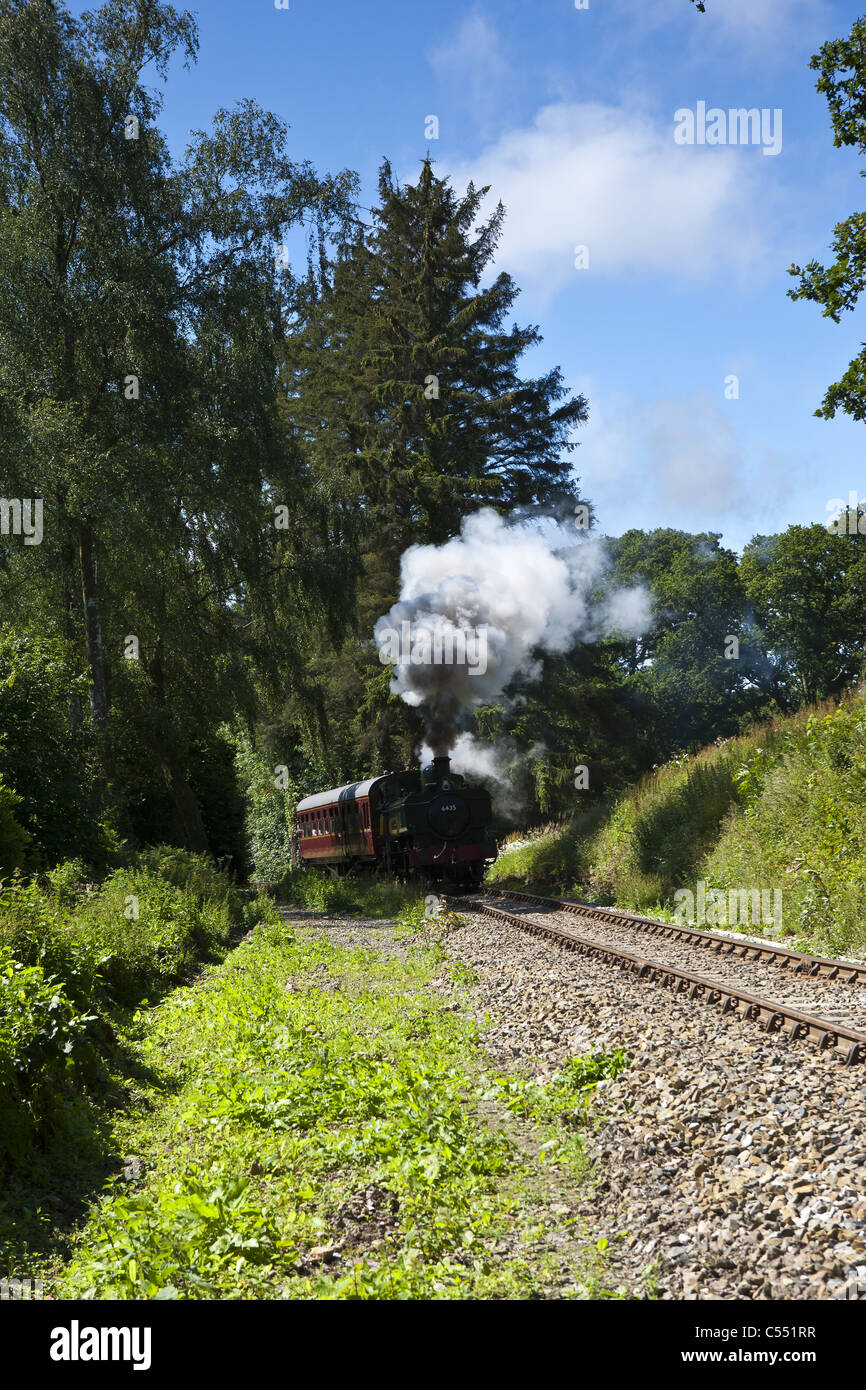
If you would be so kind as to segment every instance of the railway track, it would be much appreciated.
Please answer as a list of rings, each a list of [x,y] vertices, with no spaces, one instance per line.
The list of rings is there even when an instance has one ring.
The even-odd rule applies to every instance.
[[[845,1002],[860,993],[858,987],[866,982],[866,966],[798,953],[768,942],[737,941],[719,934],[657,921],[614,909],[600,908],[506,890],[484,889],[484,896],[465,900],[466,908],[498,919],[567,950],[587,955],[634,974],[638,978],[719,1009],[725,1015],[751,1021],[768,1033],[777,1033],[787,1040],[808,1040],[820,1049],[839,1052],[847,1064],[866,1063],[866,1030],[840,1014],[866,1015],[866,1004],[852,1007]],[[804,1010],[796,997],[776,1000],[746,989],[746,973],[757,965],[783,970],[792,982],[808,981],[827,991],[845,987],[845,1000],[833,999],[824,1012],[838,1016],[830,1017]],[[611,926],[630,936],[633,946],[636,934],[653,936],[668,958],[651,960],[609,935]],[[682,964],[682,952],[697,951],[714,954],[714,975],[699,974]],[[578,934],[569,923],[537,920],[541,917],[581,917],[590,925],[602,924],[602,933],[591,936]],[[515,901],[524,911],[509,911],[484,900],[490,896]],[[534,906],[542,910],[530,917],[526,912]]]
[[[650,919],[621,909],[594,906],[514,891],[484,887],[484,895],[517,900],[550,908],[612,925],[625,925],[663,940],[681,941],[706,951],[741,959],[766,962],[810,978],[829,979],[852,984],[866,984],[866,963],[846,962],[794,951],[779,946],[772,942],[741,939],[688,926]]]

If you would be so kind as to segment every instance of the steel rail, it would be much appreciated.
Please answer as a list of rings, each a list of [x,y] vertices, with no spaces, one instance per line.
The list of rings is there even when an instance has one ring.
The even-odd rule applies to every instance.
[[[577,935],[484,903],[468,902],[467,909],[502,920],[530,934],[545,937],[560,946],[617,966],[632,973],[638,978],[672,989],[677,994],[686,993],[690,999],[721,1007],[722,1014],[756,1022],[766,1033],[779,1033],[787,1041],[798,1039],[813,1041],[821,1050],[833,1049],[843,1054],[847,1065],[866,1061],[866,1034],[805,1014],[788,1006],[757,997],[733,985],[707,979],[670,965],[643,959],[616,947]]]
[[[486,895],[511,898],[594,919],[609,925],[625,925],[668,940],[675,940],[720,954],[746,960],[761,961],[813,978],[832,979],[843,983],[866,984],[866,964],[840,961],[795,951],[767,942],[740,940],[683,924],[664,922],[631,913],[624,909],[600,907],[484,885],[482,892]]]

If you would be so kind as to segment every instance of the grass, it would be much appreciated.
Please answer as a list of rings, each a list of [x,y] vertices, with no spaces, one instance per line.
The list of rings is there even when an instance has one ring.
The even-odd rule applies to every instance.
[[[659,767],[613,804],[601,826],[588,829],[585,822],[549,828],[510,849],[507,844],[487,878],[505,886],[527,886],[596,903],[613,903],[663,918],[675,914],[675,893],[704,881],[708,890],[780,890],[782,895],[782,935],[791,944],[818,951],[859,954],[866,949],[866,698],[856,693],[840,704],[808,708]],[[768,924],[748,924],[747,931],[763,931]]]
[[[574,881],[581,868],[580,848],[581,843],[576,824],[569,823],[564,825],[550,824],[526,833],[514,833],[503,842],[497,859],[487,870],[485,881],[503,886],[544,885],[552,888],[561,887],[565,892],[565,885]]]
[[[312,868],[303,868],[287,872],[277,886],[276,897],[282,902],[314,910],[373,918],[395,918],[418,900],[418,887],[362,872],[337,878],[325,871]]]
[[[396,958],[291,928],[267,908],[267,918],[221,963],[208,966],[198,980],[127,1018],[122,1037],[134,1063],[122,1079],[123,1099],[106,1119],[105,1147],[116,1157],[102,1194],[77,1212],[72,1250],[33,1239],[6,1248],[19,1267],[44,1276],[58,1298],[424,1299],[607,1296],[604,1249],[573,1222],[566,1233],[576,1270],[564,1282],[556,1255],[536,1249],[540,1232],[551,1226],[550,1200],[589,1178],[584,1142],[593,1087],[625,1065],[621,1055],[574,1061],[547,1087],[491,1072],[483,1064],[478,1027],[466,1013],[429,989],[432,978],[443,973],[441,942],[405,938]],[[121,1174],[121,1155],[138,1155],[145,1176],[133,1186]]]

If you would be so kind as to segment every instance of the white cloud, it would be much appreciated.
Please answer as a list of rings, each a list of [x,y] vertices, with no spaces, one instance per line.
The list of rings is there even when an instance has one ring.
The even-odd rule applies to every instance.
[[[478,11],[471,15],[465,16],[454,33],[430,52],[430,64],[439,77],[460,80],[471,77],[481,69],[493,70],[497,75],[507,70],[507,63],[498,31],[492,22]]]
[[[464,17],[455,31],[439,45],[428,52],[428,61],[448,98],[470,113],[483,129],[499,107],[511,74],[511,65],[498,30],[486,16],[477,11]]]
[[[622,395],[609,397],[599,405],[594,394],[591,421],[582,433],[582,443],[575,464],[583,490],[596,504],[601,531],[616,535],[631,527],[677,526],[691,530],[724,530],[729,522],[752,515],[761,493],[761,478],[750,474],[729,412],[705,395],[674,396],[649,402],[637,402]]]
[[[768,231],[774,224],[779,189],[758,147],[683,147],[673,142],[674,111],[664,118],[619,106],[562,102],[541,109],[532,125],[505,133],[471,161],[449,169],[458,189],[472,178],[477,185],[491,185],[491,199],[502,199],[507,215],[497,262],[521,278],[550,293],[584,276],[630,273],[684,277],[720,276],[739,280],[774,261]],[[589,247],[589,270],[575,269],[574,247]]]
[[[624,392],[608,392],[591,376],[580,376],[572,386],[588,397],[591,407],[589,423],[579,431],[581,446],[572,460],[584,495],[593,501],[600,532],[616,536],[631,528],[673,527],[695,532],[722,531],[728,543],[740,546],[757,532],[774,533],[794,521],[816,519],[814,500],[809,497],[810,485],[823,467],[821,455],[804,448],[779,448],[766,437],[756,436],[754,424],[740,417],[741,406],[703,392],[674,394],[643,402]]]
[[[685,512],[706,508],[731,512],[743,496],[742,459],[731,420],[720,407],[704,396],[687,399],[669,399],[656,402],[646,411],[642,423],[646,433],[646,446],[650,471],[662,500]]]

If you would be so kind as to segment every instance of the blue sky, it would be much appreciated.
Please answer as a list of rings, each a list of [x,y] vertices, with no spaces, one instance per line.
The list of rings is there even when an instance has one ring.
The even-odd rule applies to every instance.
[[[291,153],[331,172],[349,166],[362,176],[362,203],[374,201],[377,166],[388,155],[401,179],[413,178],[426,151],[457,185],[489,183],[508,211],[496,268],[509,269],[521,287],[515,317],[540,324],[545,343],[525,360],[528,371],[559,363],[570,386],[587,394],[591,420],[578,433],[575,468],[607,534],[662,525],[719,532],[738,549],[754,534],[827,518],[827,499],[866,493],[865,426],[841,416],[828,423],[812,416],[828,384],[838,378],[865,338],[857,311],[835,326],[812,304],[788,300],[791,261],[826,260],[833,225],[865,202],[856,151],[834,149],[825,99],[816,93],[808,59],[826,39],[846,34],[861,9],[842,0],[709,0],[703,16],[686,0],[592,0],[580,11],[568,0],[292,0],[285,11],[269,0],[209,0],[196,9],[201,43],[198,65],[171,77],[162,123],[174,150],[181,153],[189,128],[206,128],[213,111],[250,95],[291,124]],[[706,107],[781,110],[780,153],[765,155],[760,145],[681,145],[674,140],[675,111]],[[575,268],[576,246],[588,247],[589,268]],[[726,378],[738,377],[739,399],[726,399]],[[425,121],[438,117],[439,138],[425,139]]]

